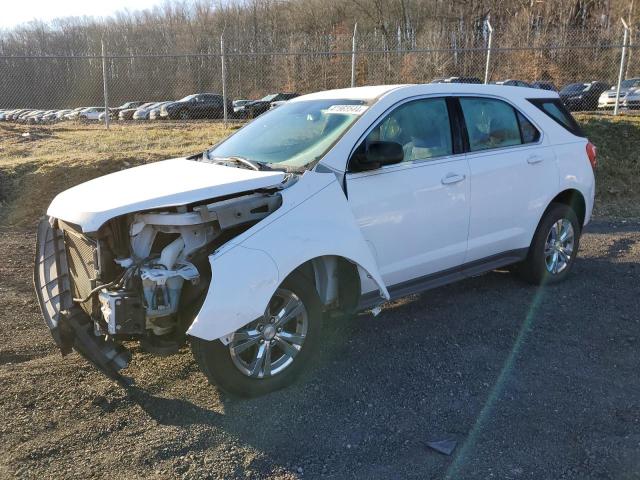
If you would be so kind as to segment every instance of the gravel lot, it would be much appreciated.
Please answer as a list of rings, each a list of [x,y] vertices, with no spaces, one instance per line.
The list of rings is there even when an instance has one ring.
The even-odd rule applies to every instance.
[[[251,401],[230,401],[205,382],[187,348],[179,355],[163,359],[136,352],[128,373],[136,379],[136,387],[125,390],[104,378],[75,354],[62,360],[41,320],[31,285],[33,232],[0,229],[0,399],[0,478],[135,478],[357,478],[640,479],[640,222],[599,222],[590,226],[583,239],[581,256],[570,279],[561,285],[539,289],[523,284],[507,272],[494,272],[390,305],[380,316],[361,315],[351,320],[331,319],[325,323],[326,345],[312,372],[291,388]],[[427,440],[454,438],[459,444],[451,457],[427,449]]]

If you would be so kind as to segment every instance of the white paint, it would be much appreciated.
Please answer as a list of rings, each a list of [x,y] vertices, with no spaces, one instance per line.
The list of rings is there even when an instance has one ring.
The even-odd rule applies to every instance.
[[[344,195],[334,175],[330,173],[307,172],[296,184],[282,192],[283,204],[280,209],[232,241],[228,246],[210,257],[212,278],[204,304],[187,333],[206,340],[211,340],[225,336],[262,315],[275,291],[282,281],[300,265],[317,257],[331,255],[343,257],[358,265],[370,275],[377,284],[382,298],[388,299],[389,295],[379,272],[373,256],[358,227]]]
[[[259,171],[230,167],[183,159],[173,159],[132,168],[101,177],[81,184],[63,192],[56,196],[47,211],[48,215],[81,226],[84,232],[94,232],[105,222],[114,217],[143,210],[164,208],[257,189],[279,184],[284,179],[284,172]]]

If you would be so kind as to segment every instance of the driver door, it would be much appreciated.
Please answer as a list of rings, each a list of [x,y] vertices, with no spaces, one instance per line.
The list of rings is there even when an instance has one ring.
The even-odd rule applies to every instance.
[[[393,141],[401,144],[404,151],[403,162],[368,171],[349,171],[346,176],[348,200],[363,234],[373,251],[385,284],[399,296],[424,282],[437,281],[438,277],[458,274],[451,271],[438,275],[438,273],[461,265],[465,260],[470,212],[469,198],[470,192],[469,167],[460,145],[458,134],[454,136],[449,113],[454,111],[445,98],[426,98],[407,102],[396,107],[374,126],[362,141],[358,148],[365,148],[368,141]]]

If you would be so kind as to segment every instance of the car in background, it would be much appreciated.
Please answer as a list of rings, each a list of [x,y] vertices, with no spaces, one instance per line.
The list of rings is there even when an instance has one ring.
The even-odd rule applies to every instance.
[[[130,101],[123,104],[118,107],[114,107],[109,109],[110,119],[114,119],[118,118],[121,111],[131,109],[135,109],[144,104],[146,102],[136,101]],[[98,121],[104,121],[105,117],[105,113],[104,112],[100,114]]]
[[[61,121],[67,119],[64,117],[73,111],[74,110],[70,109],[63,109],[56,112],[56,119],[57,121]]]
[[[242,107],[252,102],[252,100],[246,99],[236,99],[238,100],[233,100],[232,103],[234,113],[235,113]]]
[[[161,108],[166,105],[173,102],[167,101],[163,101],[165,102],[160,102],[150,108],[148,112],[148,119],[151,120],[160,120],[164,118],[160,116]]]
[[[148,102],[135,109],[131,115],[130,110],[126,110],[120,113],[121,120],[131,120],[129,119],[138,120],[148,120],[150,111],[154,108],[160,105],[163,102]],[[128,118],[122,118],[123,116]]]
[[[453,83],[474,84],[483,84],[482,80],[476,77],[456,76],[440,78],[433,79],[430,83]]]
[[[513,79],[507,79],[507,80],[492,82],[497,85],[522,87],[531,88],[531,85],[525,81]]]
[[[597,107],[600,109],[612,109],[615,107],[617,92],[617,85],[613,85],[610,89],[602,93],[599,98]],[[627,79],[621,82],[620,88],[619,99],[618,101],[619,105],[623,105],[625,99],[628,94],[640,88],[640,78],[630,78],[632,79]]]
[[[569,111],[581,111],[596,110],[598,103],[598,99],[603,92],[609,89],[610,85],[606,83],[598,81],[591,81],[593,82],[575,83],[568,84],[558,92],[562,101]]]
[[[73,109],[69,112],[67,114],[63,115],[63,119],[68,120],[75,120],[77,119],[80,112],[86,108],[84,107],[78,107],[74,109]]]
[[[299,96],[297,93],[272,93],[258,100],[252,101],[240,107],[234,111],[237,117],[244,118],[254,118],[269,110],[272,102],[288,101]]]
[[[636,89],[629,91],[623,100],[621,99],[620,105],[625,108],[630,109],[637,110],[635,109],[640,109],[640,89]]]
[[[78,117],[79,120],[87,121],[98,120],[101,113],[105,111],[104,107],[87,107],[79,112]]]
[[[530,84],[532,88],[536,88],[551,91],[557,91],[556,85],[549,81],[535,81]]]
[[[223,118],[224,112],[224,104],[222,95],[213,93],[200,93],[189,95],[177,101],[171,102],[161,107],[160,116],[165,119],[178,119],[183,120],[203,118]],[[233,106],[228,100],[227,111],[232,112]]]

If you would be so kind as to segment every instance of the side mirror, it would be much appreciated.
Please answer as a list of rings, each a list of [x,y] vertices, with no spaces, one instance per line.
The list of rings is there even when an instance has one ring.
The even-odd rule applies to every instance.
[[[402,162],[404,158],[404,151],[402,145],[396,142],[386,141],[371,141],[363,143],[357,150],[352,158],[351,167],[353,171],[363,171],[374,170],[386,165],[396,164]]]

